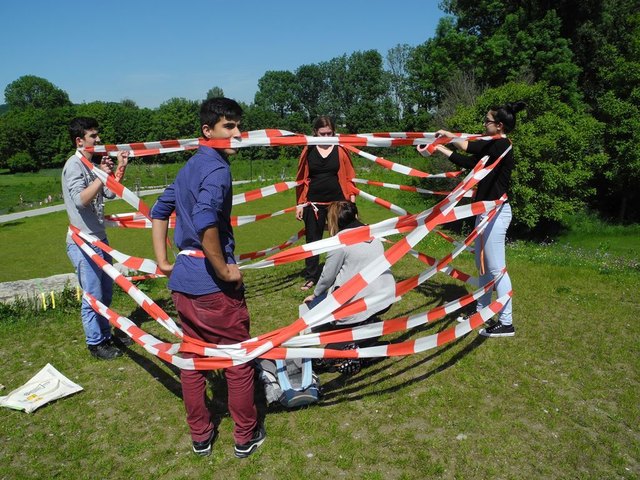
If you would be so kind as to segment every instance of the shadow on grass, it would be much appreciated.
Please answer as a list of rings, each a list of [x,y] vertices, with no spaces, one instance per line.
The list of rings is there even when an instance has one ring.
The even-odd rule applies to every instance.
[[[463,286],[450,284],[439,284],[431,282],[425,282],[414,289],[413,292],[424,296],[425,300],[418,305],[407,309],[398,313],[394,313],[395,318],[413,314],[426,308],[432,309],[443,305],[449,301],[465,296],[469,293]],[[433,299],[431,302],[427,299]],[[438,301],[433,303],[434,299]]]
[[[291,288],[300,277],[300,273],[292,273],[283,277],[281,276],[265,276],[262,278],[255,279],[247,290],[245,295],[247,299],[257,298],[266,295],[270,295]]]
[[[435,374],[440,373],[452,366],[459,360],[480,346],[488,338],[478,335],[474,340],[461,350],[453,355],[449,360],[418,376],[381,390],[353,395],[362,389],[365,381],[369,384],[375,382],[374,376],[383,374],[392,365],[388,364],[382,365],[376,369],[365,368],[355,377],[347,377],[341,376],[334,379],[323,387],[324,394],[319,406],[331,406],[346,401],[353,401],[360,400],[369,396],[397,392],[412,384],[426,380]],[[422,366],[453,348],[459,341],[448,344],[437,351],[393,373],[395,378]],[[349,388],[343,388],[348,384]],[[469,333],[473,335],[474,331]]]
[[[180,376],[180,369],[177,367],[158,358],[149,354],[140,354],[130,347],[120,347],[125,354],[152,377],[178,398],[182,398],[182,393],[181,382],[175,378]],[[146,322],[155,322],[145,310],[141,307],[137,307],[127,317],[140,328]],[[172,313],[174,307],[171,299],[159,299],[155,303],[173,318]],[[159,364],[153,360],[158,359]]]
[[[478,336],[472,342],[455,354],[446,362],[420,375],[388,388],[369,393],[363,393],[353,396],[353,394],[358,392],[368,383],[375,382],[375,375],[385,375],[385,371],[392,365],[382,359],[374,359],[374,364],[365,368],[357,375],[353,377],[338,376],[323,386],[323,399],[319,406],[330,406],[346,400],[359,400],[371,394],[377,395],[387,393],[394,393],[414,383],[422,381],[453,366],[457,361],[473,351],[485,341],[486,337]],[[434,298],[440,300],[430,308],[436,308],[453,299],[460,298],[468,293],[466,289],[460,285],[442,284],[428,282],[417,287],[415,291],[429,298]],[[420,367],[457,346],[462,338],[457,341],[451,342],[425,357],[392,374],[395,378]],[[451,327],[455,320],[445,318],[437,323],[428,323],[419,327],[405,332],[393,340],[394,343],[406,341],[416,334],[423,333],[436,328],[440,330]],[[396,316],[397,317],[412,314],[429,303],[423,305]]]
[[[0,228],[5,227],[14,227],[23,225],[25,222],[21,220],[16,220],[18,221],[11,221],[3,223],[0,224]]]

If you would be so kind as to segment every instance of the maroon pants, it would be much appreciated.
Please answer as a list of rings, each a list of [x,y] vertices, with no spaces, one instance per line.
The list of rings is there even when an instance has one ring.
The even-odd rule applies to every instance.
[[[220,292],[199,296],[173,292],[172,297],[182,324],[182,328],[185,334],[211,343],[222,344],[232,344],[249,339],[250,319],[243,292]],[[250,440],[257,425],[257,412],[254,400],[254,370],[252,364],[247,363],[224,370],[228,388],[228,405],[231,416],[235,423],[234,430],[235,443],[242,444]],[[193,441],[202,441],[208,439],[214,427],[209,409],[206,404],[206,371],[181,370],[181,378],[184,404],[186,409],[188,423]],[[196,354],[184,353],[184,358],[195,358]]]

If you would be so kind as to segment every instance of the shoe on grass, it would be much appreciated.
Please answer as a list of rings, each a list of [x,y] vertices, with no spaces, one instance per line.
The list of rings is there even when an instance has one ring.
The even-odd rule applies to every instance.
[[[111,344],[110,340],[106,340],[97,345],[88,345],[88,348],[91,355],[98,359],[105,360],[109,360],[123,356],[122,352]]]
[[[513,325],[506,325],[498,322],[494,324],[480,330],[479,334],[486,337],[511,337],[515,335],[515,330]]]
[[[213,429],[209,438],[203,441],[198,441],[200,442],[194,441],[192,443],[192,448],[195,455],[202,456],[207,456],[211,455],[212,450],[212,446],[217,436],[217,430]]]
[[[122,331],[118,329],[114,329],[111,339],[113,343],[116,347],[124,347],[133,345],[135,342],[127,334]]]
[[[259,446],[263,443],[266,438],[266,433],[265,429],[263,425],[259,425],[255,431],[252,439],[247,442],[243,444],[235,444],[234,449],[234,453],[237,458],[245,458],[249,456],[256,451]]]

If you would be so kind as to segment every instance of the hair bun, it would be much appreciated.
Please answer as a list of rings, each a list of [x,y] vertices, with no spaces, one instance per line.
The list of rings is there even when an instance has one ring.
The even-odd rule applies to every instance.
[[[514,114],[522,110],[527,106],[525,102],[523,101],[518,101],[514,102],[510,102],[505,105],[505,108],[512,111]]]

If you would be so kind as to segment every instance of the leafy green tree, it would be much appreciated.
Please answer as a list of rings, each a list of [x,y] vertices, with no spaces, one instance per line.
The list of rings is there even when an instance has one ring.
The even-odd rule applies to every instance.
[[[375,49],[362,52],[355,52],[348,56],[344,55],[320,64],[325,73],[325,82],[326,88],[320,100],[320,111],[324,114],[334,115],[340,124],[344,124],[347,131],[351,133],[377,130],[393,123],[395,117],[392,103],[389,96],[390,88],[389,77],[383,67],[382,57]]]
[[[63,90],[57,87],[47,80],[43,78],[31,75],[24,75],[5,87],[5,100],[10,109],[22,109],[30,107],[35,108],[42,108],[46,109],[67,106],[71,104],[67,93]]]
[[[224,97],[224,92],[222,88],[217,86],[213,87],[207,91],[206,98],[207,99],[213,98]]]
[[[317,64],[301,65],[295,72],[296,80],[298,86],[297,93],[300,106],[305,115],[305,121],[310,123],[318,116],[322,114],[319,109],[320,101],[325,89],[325,81],[323,69]]]
[[[418,115],[423,110],[429,111],[434,109],[440,101],[444,92],[444,88],[448,81],[458,70],[467,71],[472,70],[474,66],[473,57],[477,47],[478,40],[474,35],[456,28],[455,19],[448,17],[444,17],[439,21],[434,38],[428,40],[414,49],[407,62],[408,78],[411,102],[417,110]]]
[[[409,94],[410,90],[408,80],[408,70],[407,68],[409,59],[413,51],[413,47],[407,44],[399,44],[388,51],[385,59],[389,74],[390,92],[393,103],[393,107],[396,112],[396,123],[399,124],[405,113],[409,111],[411,107]]]
[[[100,126],[102,143],[126,143],[161,139],[153,137],[153,124],[154,116],[151,109],[141,109],[127,101],[119,102],[103,102],[98,101],[76,106],[76,115],[96,118]]]
[[[503,23],[491,36],[484,39],[477,52],[476,74],[490,85],[496,86],[505,82],[529,78],[535,81],[542,81],[554,86],[561,86],[563,98],[576,105],[581,101],[577,83],[580,69],[574,62],[574,58],[567,39],[562,37],[561,31],[562,23],[555,10],[550,10],[540,19],[533,21],[524,14],[524,10],[520,9],[515,13],[507,15]]]
[[[37,163],[31,157],[28,152],[19,152],[15,154],[8,160],[7,165],[11,173],[33,172],[37,172],[39,169]]]
[[[159,106],[155,113],[154,119],[153,136],[155,140],[192,138],[201,136],[199,121],[199,103],[194,101],[183,98],[172,98]]]
[[[12,109],[5,115],[0,118],[0,164],[5,165],[10,157],[19,152],[27,152],[36,161],[40,168],[47,168],[61,165],[72,150],[68,135],[67,126],[70,119],[73,115],[73,109],[69,107],[63,107],[48,109],[30,107],[23,109]]]
[[[602,150],[603,125],[584,112],[563,101],[559,87],[551,87],[542,81],[533,85],[511,83],[485,91],[477,100],[476,105],[460,106],[446,125],[454,131],[477,132],[482,131],[481,119],[492,106],[522,99],[528,104],[527,109],[519,114],[516,129],[509,136],[513,143],[516,166],[512,179],[510,201],[514,210],[514,224],[521,229],[533,229],[549,222],[562,222],[567,216],[579,210],[595,192],[590,182],[594,174],[608,159]]]
[[[253,104],[251,105],[241,105],[244,112],[242,123],[242,130],[249,131],[270,128],[281,128],[285,129],[282,118],[275,111]],[[240,150],[241,156],[251,159],[265,158],[274,159],[278,157],[278,151],[274,148],[267,148],[253,147],[251,148],[244,148]]]
[[[138,107],[135,101],[131,99],[125,98],[120,101],[120,104],[124,107],[133,109],[138,108]]]
[[[254,101],[256,105],[274,112],[278,114],[281,119],[284,119],[288,114],[299,111],[300,107],[298,103],[298,85],[295,74],[289,71],[268,71],[258,80],[258,89]]]
[[[635,93],[627,100],[618,97],[614,91],[609,91],[601,95],[598,100],[600,117],[605,123],[605,134],[607,150],[612,159],[599,171],[600,177],[595,183],[598,189],[598,198],[595,204],[604,212],[609,215],[614,216],[621,222],[640,220],[640,215],[638,211],[640,207],[640,196],[638,192],[638,185],[640,177],[640,90],[637,88]]]
[[[633,187],[640,181],[638,165],[638,101],[640,85],[640,14],[637,0],[586,0],[579,2],[572,0],[536,0],[525,2],[517,0],[443,0],[440,5],[446,12],[455,16],[457,29],[477,36],[479,43],[476,75],[495,87],[507,79],[528,78],[534,81],[542,80],[562,88],[562,97],[579,109],[582,96],[586,100],[594,117],[605,124],[604,148],[609,157],[607,164],[593,180],[598,192],[593,204],[602,212],[616,216],[621,221],[640,221],[640,196]]]
[[[608,215],[614,216],[620,221],[640,221],[640,195],[637,188],[640,178],[640,15],[636,2],[625,0],[604,0],[600,22],[595,26],[595,33],[581,31],[584,35],[580,39],[589,38],[599,46],[592,54],[592,62],[587,63],[584,79],[588,94],[593,100],[594,116],[605,123],[605,148],[611,159],[600,173],[597,206]]]

